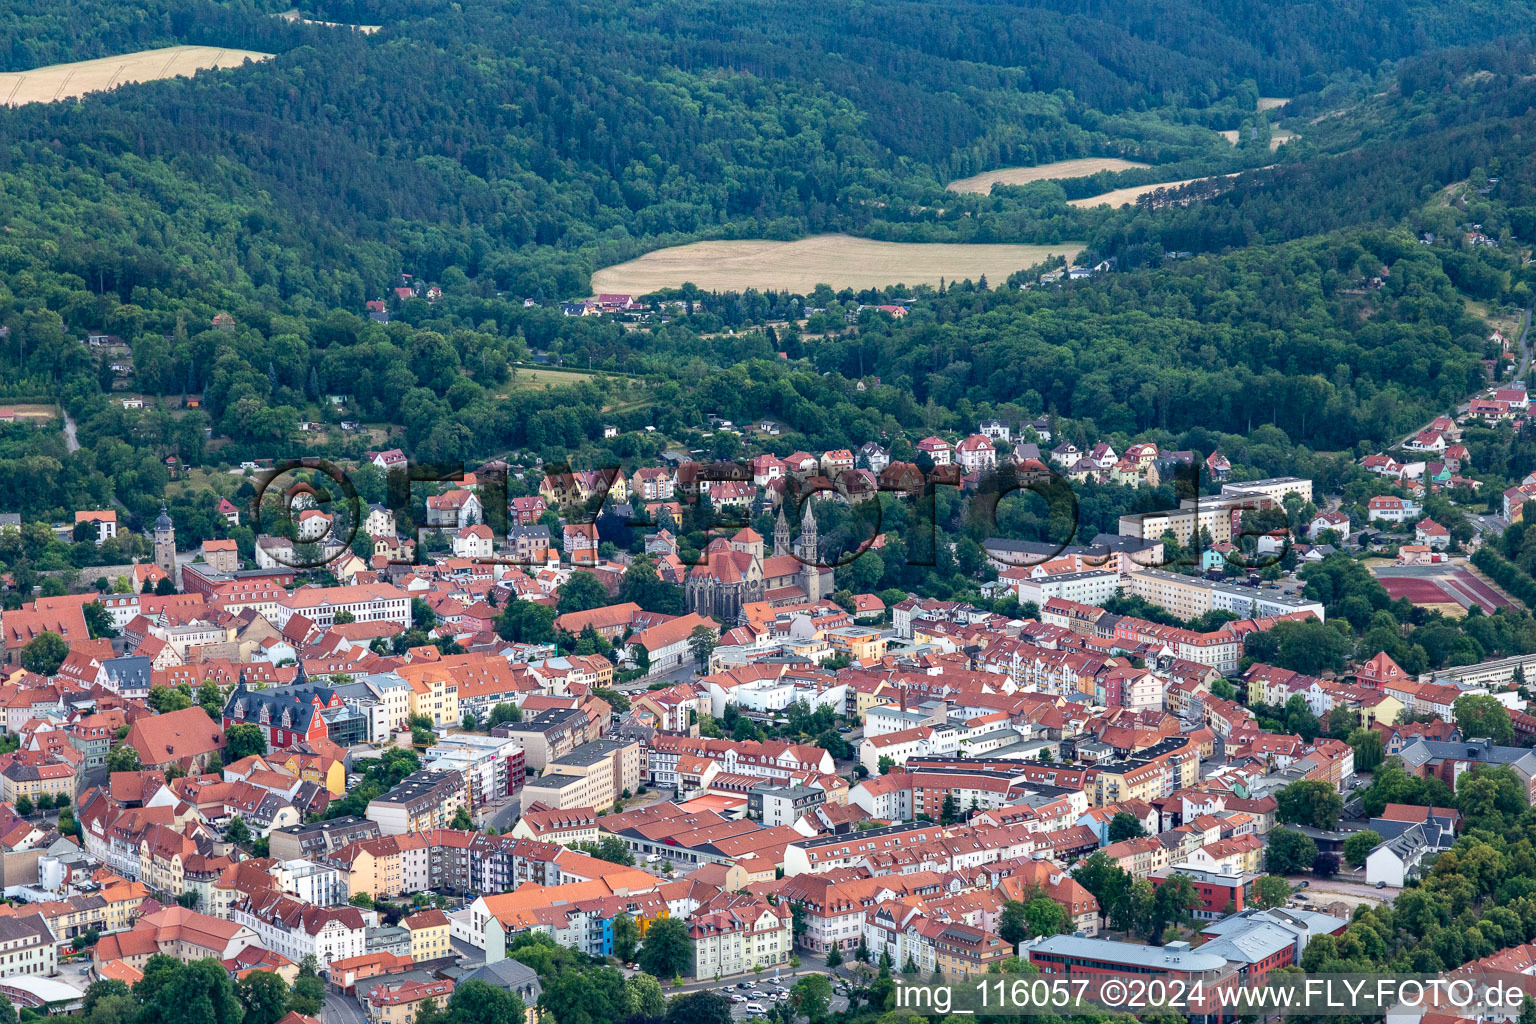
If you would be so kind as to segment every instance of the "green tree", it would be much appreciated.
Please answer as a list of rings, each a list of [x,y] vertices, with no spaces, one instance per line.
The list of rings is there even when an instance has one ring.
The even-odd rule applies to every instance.
[[[1384,742],[1379,731],[1372,729],[1356,729],[1348,735],[1347,742],[1354,752],[1354,765],[1357,771],[1374,771],[1384,760]]]
[[[243,1024],[245,1012],[230,976],[216,960],[204,959],[182,964],[167,957],[169,965],[155,960],[164,954],[154,954],[143,968],[144,977],[134,986],[134,995],[142,1002],[141,1021],[196,1021],[205,1024]]]
[[[633,961],[640,941],[640,930],[633,917],[626,913],[621,913],[613,919],[613,954],[620,962],[628,963]]]
[[[83,607],[83,611],[89,634],[93,638],[97,639],[118,637],[118,631],[112,624],[111,616],[100,601],[93,601]]]
[[[549,606],[525,600],[509,600],[498,618],[496,626],[498,635],[509,642],[537,644],[554,642],[555,638],[554,620],[557,611]]]
[[[702,672],[707,668],[710,657],[718,642],[718,635],[715,629],[707,625],[701,625],[693,628],[689,635],[687,643],[698,670]]]
[[[1289,901],[1293,891],[1291,884],[1284,878],[1273,875],[1265,875],[1255,880],[1250,901],[1258,909],[1269,909],[1282,906]]]
[[[223,691],[215,681],[209,679],[202,683],[197,690],[197,704],[216,722],[221,719],[225,703]]]
[[[287,1013],[288,985],[280,976],[268,971],[254,971],[236,983],[236,993],[244,1012],[244,1024],[273,1024]]]
[[[312,971],[301,970],[288,997],[288,1009],[309,1016],[313,1016],[319,1013],[325,1001],[325,991],[324,982]]]
[[[595,844],[583,844],[583,851],[603,860],[627,866],[634,866],[634,857],[620,837],[608,834]]]
[[[252,834],[248,826],[240,816],[236,815],[231,818],[224,830],[224,839],[238,846],[246,846],[251,842]]]
[[[627,1000],[623,974],[611,967],[602,966],[583,970],[568,971],[545,981],[539,1005],[562,1024],[605,1024],[620,1019],[624,1013]]]
[[[45,676],[53,676],[69,653],[68,643],[58,633],[44,631],[29,641],[22,649],[21,664],[28,671]]]
[[[1335,829],[1343,810],[1343,802],[1335,787],[1330,783],[1314,780],[1299,780],[1288,785],[1277,794],[1277,818],[1282,822],[1306,825],[1321,829]]]
[[[470,814],[466,807],[460,806],[456,811],[451,823],[450,827],[455,830],[466,831],[474,828],[474,824]]]
[[[110,751],[106,765],[109,773],[140,770],[141,766],[137,751],[132,745],[121,743]]]
[[[265,733],[260,725],[253,723],[235,723],[225,732],[226,742],[224,755],[231,764],[251,755],[266,755],[267,745]]]
[[[730,1005],[724,997],[713,991],[702,991],[676,997],[670,1001],[665,1019],[665,1024],[731,1024]]]
[[[1132,814],[1122,811],[1116,813],[1112,818],[1108,826],[1108,838],[1111,843],[1119,842],[1125,840],[1144,837],[1148,834],[1141,821]]]
[[[30,815],[34,810],[34,805],[32,800],[25,794],[21,794],[16,798],[14,806],[17,812],[24,817]]]
[[[1029,937],[1029,927],[1024,904],[1015,900],[1006,901],[998,918],[997,935],[1016,949],[1020,943]]]
[[[1382,837],[1372,830],[1366,829],[1352,834],[1343,842],[1343,851],[1344,859],[1352,866],[1358,868],[1364,864],[1369,853],[1382,842]]]
[[[1071,930],[1071,921],[1065,907],[1042,892],[1035,895],[1026,905],[1026,918],[1030,937],[1049,936],[1065,933]]]
[[[1513,738],[1513,727],[1508,710],[1498,699],[1490,695],[1465,695],[1457,698],[1453,704],[1452,719],[1465,738],[1488,738],[1499,744],[1508,744]]]
[[[1093,895],[1098,903],[1100,914],[1107,918],[1124,906],[1130,895],[1131,876],[1101,852],[1095,852],[1078,864],[1072,871],[1072,877]]]
[[[810,1024],[823,1024],[827,1016],[832,996],[831,982],[825,975],[811,974],[799,980],[791,989],[790,1000],[798,1012],[809,1020]]]
[[[638,1014],[650,1018],[662,1017],[666,1010],[666,999],[664,991],[658,979],[646,973],[637,973],[626,981],[626,1009],[629,1014]]]
[[[447,1015],[452,1024],[519,1024],[525,1019],[525,1008],[520,998],[511,991],[473,978],[456,986],[447,1004]]]
[[[557,613],[561,615],[589,610],[609,605],[612,600],[606,589],[593,572],[583,570],[579,570],[572,573],[558,593]]]
[[[1156,888],[1153,903],[1151,919],[1147,933],[1150,941],[1159,941],[1167,927],[1181,928],[1193,920],[1193,911],[1200,906],[1200,899],[1189,876],[1179,872],[1174,872],[1165,878]]]
[[[1303,833],[1277,826],[1268,833],[1268,844],[1265,857],[1265,869],[1272,874],[1283,875],[1299,873],[1309,868],[1317,852],[1315,842]]]
[[[664,918],[654,922],[648,927],[637,961],[646,972],[658,978],[669,977],[690,971],[693,965],[693,948],[683,921],[672,918]]]

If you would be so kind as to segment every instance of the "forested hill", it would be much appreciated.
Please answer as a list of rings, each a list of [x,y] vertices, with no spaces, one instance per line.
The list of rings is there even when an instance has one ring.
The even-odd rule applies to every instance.
[[[520,295],[562,296],[582,290],[589,270],[664,243],[706,234],[790,236],[827,229],[926,239],[1052,241],[1083,235],[1083,215],[1015,197],[983,216],[940,207],[943,181],[990,167],[1106,153],[1220,171],[1269,160],[1262,147],[1232,149],[1209,131],[1251,118],[1258,93],[1285,95],[1422,49],[1530,27],[1532,12],[1525,2],[1360,4],[1102,3],[927,3],[904,0],[854,4],[685,0],[664,3],[363,0],[305,9],[314,18],[384,25],[376,36],[287,23],[271,17],[289,1],[152,0],[148,5],[60,0],[18,8],[1,32],[0,57],[12,69],[183,41],[277,52],[274,62],[186,81],[142,85],[73,104],[34,105],[0,115],[0,151],[18,182],[7,191],[8,215],[77,251],[99,284],[128,297],[134,287],[179,288],[161,264],[222,269],[195,287],[267,293],[278,302],[354,307],[402,268],[433,279],[451,265]],[[128,190],[144,210],[106,219],[82,197]],[[29,196],[51,200],[46,214],[28,210]]]

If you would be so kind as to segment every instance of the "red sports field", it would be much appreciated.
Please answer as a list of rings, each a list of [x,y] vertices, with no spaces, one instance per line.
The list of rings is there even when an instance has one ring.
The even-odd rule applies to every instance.
[[[1405,598],[1415,605],[1458,604],[1465,608],[1476,604],[1487,614],[1512,603],[1467,570],[1448,566],[1433,576],[1403,576],[1378,574],[1379,580],[1394,600]]]

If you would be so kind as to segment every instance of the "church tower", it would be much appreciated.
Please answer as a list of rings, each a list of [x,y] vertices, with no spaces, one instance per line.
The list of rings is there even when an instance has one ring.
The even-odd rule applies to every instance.
[[[154,524],[153,533],[154,563],[170,577],[173,584],[177,584],[175,533],[174,523],[169,516],[166,506],[162,502],[162,509]]]
[[[790,538],[790,530],[782,503],[781,503],[774,531],[773,548],[773,556],[778,557],[790,554],[792,550]]]
[[[801,532],[799,540],[799,554],[802,560],[808,563],[813,563],[819,560],[819,546],[816,521],[812,507],[807,502],[801,523]]]
[[[808,505],[805,510],[799,542],[799,554],[803,563],[800,570],[801,586],[809,600],[817,601],[830,592],[831,577],[819,565],[819,544],[817,524],[812,510]]]

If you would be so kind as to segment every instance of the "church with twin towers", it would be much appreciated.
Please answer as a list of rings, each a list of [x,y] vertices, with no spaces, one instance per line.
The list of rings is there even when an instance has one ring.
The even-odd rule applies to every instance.
[[[792,544],[790,527],[782,505],[775,525],[772,554],[766,556],[764,538],[748,527],[728,539],[721,537],[710,542],[701,560],[687,575],[685,589],[687,610],[716,619],[725,629],[742,621],[742,610],[747,604],[766,601],[776,606],[820,600],[834,591],[834,570],[816,566],[819,555],[817,523],[808,502],[802,515],[800,537]]]

